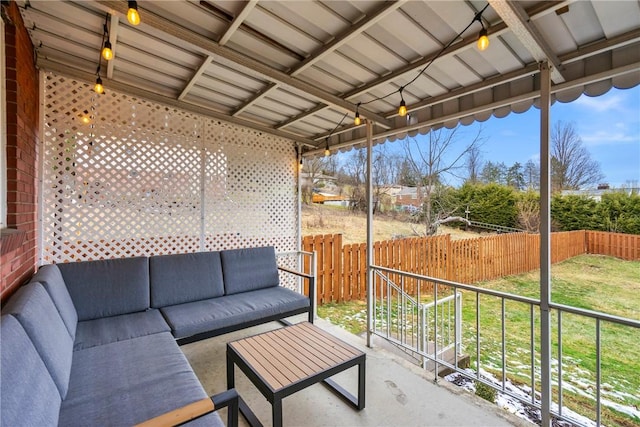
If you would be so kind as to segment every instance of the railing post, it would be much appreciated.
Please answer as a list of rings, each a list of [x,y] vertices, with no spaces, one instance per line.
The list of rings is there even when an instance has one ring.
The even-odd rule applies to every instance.
[[[456,294],[455,302],[456,301],[455,315],[455,319],[456,349],[455,350],[457,354],[461,354],[462,330],[462,293],[455,290]]]
[[[418,339],[421,346],[421,353],[426,353],[427,349],[427,335],[426,331],[425,310],[424,305],[419,303],[418,306],[418,311],[420,318],[421,332],[420,330],[422,339]],[[423,369],[426,369],[427,358],[422,354],[422,365]]]
[[[373,155],[372,150],[373,124],[370,119],[366,119],[367,151],[367,346],[372,348],[373,308],[373,288],[374,284],[372,267],[373,263],[373,192],[372,167],[372,159]]]
[[[314,323],[315,318],[317,311],[317,303],[316,280],[317,264],[316,251],[312,251],[311,260],[311,269],[309,281],[309,292],[311,300],[310,302],[311,306],[311,310],[309,314],[309,322]]]
[[[551,173],[549,140],[550,126],[551,71],[548,62],[540,63],[540,240],[540,334],[541,404],[541,427],[551,427],[551,405],[552,399],[551,376],[551,316],[550,312],[551,294],[551,231],[550,204],[551,190],[550,179]],[[532,395],[535,396],[535,387],[532,391]]]

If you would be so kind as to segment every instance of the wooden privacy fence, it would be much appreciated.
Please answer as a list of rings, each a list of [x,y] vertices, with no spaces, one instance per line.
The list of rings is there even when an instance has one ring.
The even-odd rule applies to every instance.
[[[449,235],[381,241],[373,244],[373,257],[375,265],[417,274],[470,284],[538,269],[540,265],[540,238],[539,234],[513,233],[459,240],[452,240]],[[319,304],[352,300],[362,300],[366,298],[366,243],[342,245],[342,234],[303,236],[303,250],[317,252],[317,274],[316,279]],[[640,260],[640,235],[586,231],[576,231],[551,233],[551,262],[556,263],[581,254],[598,254],[615,256],[628,260]],[[413,293],[418,281],[406,279],[404,284],[408,292]],[[431,285],[422,281],[421,292],[431,292]],[[392,281],[400,279],[391,277]]]

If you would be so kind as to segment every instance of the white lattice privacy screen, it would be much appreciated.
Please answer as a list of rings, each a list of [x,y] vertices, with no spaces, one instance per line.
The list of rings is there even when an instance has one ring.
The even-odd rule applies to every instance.
[[[42,207],[42,263],[46,263],[215,250],[266,245],[274,245],[277,252],[294,251],[297,245],[297,212],[295,154],[294,142],[108,90],[107,95],[96,95],[87,84],[48,72],[44,77],[44,115]]]

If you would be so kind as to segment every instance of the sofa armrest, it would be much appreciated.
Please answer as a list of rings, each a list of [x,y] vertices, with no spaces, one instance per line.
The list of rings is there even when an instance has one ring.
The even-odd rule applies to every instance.
[[[239,397],[235,389],[231,389],[210,397],[202,399],[145,421],[136,425],[136,427],[155,427],[176,426],[184,423],[225,407],[228,407],[228,416],[227,427],[238,427],[238,419]]]
[[[315,281],[315,274],[309,274],[297,271],[286,267],[278,266],[278,270],[304,278],[309,279],[309,296],[310,302],[309,319],[308,319],[310,323],[313,323],[315,318],[316,290]],[[312,263],[315,264],[315,261]]]

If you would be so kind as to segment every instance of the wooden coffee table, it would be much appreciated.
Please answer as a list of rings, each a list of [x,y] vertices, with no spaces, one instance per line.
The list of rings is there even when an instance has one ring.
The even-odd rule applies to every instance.
[[[365,407],[365,354],[308,322],[303,322],[233,342],[227,343],[227,385],[229,389],[235,386],[235,372],[234,365],[238,366],[272,405],[273,427],[282,427],[282,399],[309,386],[322,381],[359,411]],[[357,398],[328,378],[357,364],[358,368],[358,394]],[[240,398],[240,410],[251,426],[257,427],[262,425],[245,402]]]

